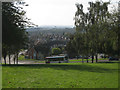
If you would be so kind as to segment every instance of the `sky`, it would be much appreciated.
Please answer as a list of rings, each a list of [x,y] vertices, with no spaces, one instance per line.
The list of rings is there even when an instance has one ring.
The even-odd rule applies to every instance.
[[[89,6],[88,2],[91,1],[95,2],[97,0],[23,0],[30,6],[24,7],[25,12],[26,10],[26,15],[30,20],[31,18],[31,22],[33,22],[35,24],[39,26],[47,26],[45,25],[49,26],[53,25],[54,26],[69,26],[74,27],[74,18],[76,10],[77,10],[75,5],[76,3],[80,3],[83,4],[84,11],[87,12],[87,7]],[[118,1],[120,0],[111,0],[111,4],[112,3],[109,7],[114,6],[112,5],[116,6]],[[105,1],[110,1],[108,0],[102,0]]]

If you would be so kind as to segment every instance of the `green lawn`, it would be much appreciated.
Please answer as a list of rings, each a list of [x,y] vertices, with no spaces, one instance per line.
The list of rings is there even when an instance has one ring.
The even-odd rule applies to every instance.
[[[69,60],[69,62],[77,61],[81,61],[83,60],[81,59],[76,59],[74,60]],[[108,58],[100,58],[97,60],[108,60]],[[82,61],[87,61],[87,59],[85,59]],[[88,61],[93,61],[90,59],[88,59]],[[95,58],[94,61],[96,61]]]
[[[33,61],[32,60],[36,62],[34,63],[45,63],[45,60],[41,60],[31,59],[26,59],[24,55],[20,55],[18,58],[18,60],[27,60],[31,61],[29,60]]]
[[[18,58],[18,60],[36,60],[34,59],[26,59],[24,55],[20,55]]]
[[[5,88],[117,88],[118,86],[118,63],[80,63],[62,63],[58,64],[50,64],[32,65],[21,65],[17,66],[13,65],[9,66],[2,66],[2,87]]]

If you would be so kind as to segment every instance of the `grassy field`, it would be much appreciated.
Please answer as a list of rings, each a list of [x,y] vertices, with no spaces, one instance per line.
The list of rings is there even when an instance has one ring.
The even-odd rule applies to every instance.
[[[32,65],[22,65],[14,66],[16,65],[6,66],[4,65],[2,68],[2,87],[5,88],[117,88],[118,86],[118,63],[80,63],[61,63],[59,64],[50,64]]]
[[[69,60],[69,62],[77,61],[81,61],[83,60],[81,59],[76,59],[74,60]],[[108,58],[100,58],[97,60],[108,60]],[[82,61],[87,61],[87,59],[85,59]],[[88,59],[88,61],[93,61],[90,59]],[[95,58],[94,61],[96,61]]]

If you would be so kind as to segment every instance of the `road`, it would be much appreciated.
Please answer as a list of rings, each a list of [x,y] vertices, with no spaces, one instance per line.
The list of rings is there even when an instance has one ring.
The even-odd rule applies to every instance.
[[[18,64],[46,64],[44,63],[38,63],[39,60],[18,60]],[[8,56],[6,59],[6,63],[9,64],[9,60]],[[10,63],[13,64],[14,64],[14,61],[12,56],[11,61]],[[2,57],[2,63],[4,63],[4,59]],[[16,63],[16,62],[15,61],[15,63]]]
[[[39,60],[18,60],[18,64],[46,64],[44,63],[39,63]],[[71,61],[73,62],[68,62],[71,63],[82,63],[82,61]],[[109,60],[98,60],[98,62],[109,62]],[[11,58],[11,64],[14,64],[13,58]],[[9,60],[7,56],[7,60],[6,58],[7,62],[7,64],[9,64]],[[84,63],[87,63],[87,61],[84,61]],[[89,61],[90,64],[92,61]],[[3,63],[5,62],[3,61],[2,59]],[[96,62],[95,59],[94,62]]]

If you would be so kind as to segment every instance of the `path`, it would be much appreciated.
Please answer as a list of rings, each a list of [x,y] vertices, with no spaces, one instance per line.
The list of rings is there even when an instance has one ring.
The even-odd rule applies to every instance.
[[[46,64],[44,63],[40,63],[39,61],[41,60],[18,60],[18,64]],[[72,62],[68,62],[71,63],[82,63],[82,61],[70,61]],[[109,60],[98,60],[98,62],[109,62]],[[14,64],[14,62],[11,58],[11,64]],[[92,63],[91,59],[89,62],[88,60],[88,63]],[[9,63],[8,57],[7,59],[7,63]],[[84,63],[87,63],[87,61],[84,61]],[[94,59],[94,64],[96,62]],[[4,61],[3,60],[3,62],[4,62]]]
[[[18,64],[44,64],[46,63],[37,63],[40,61],[38,60],[18,60]],[[9,64],[9,58],[7,56],[6,59],[6,63]],[[14,64],[14,61],[12,56],[11,61],[10,63],[13,64]],[[4,59],[2,57],[2,63],[4,63]],[[16,62],[15,61],[15,63],[16,63]]]
[[[18,64],[44,64],[46,63],[37,63],[40,61],[38,60],[20,60],[19,59]]]

